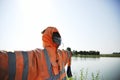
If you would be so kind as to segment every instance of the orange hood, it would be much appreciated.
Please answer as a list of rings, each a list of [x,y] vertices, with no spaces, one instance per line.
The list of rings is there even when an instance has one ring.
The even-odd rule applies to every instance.
[[[55,27],[52,27],[50,26],[45,29],[45,30],[44,29],[42,33],[43,35],[42,35],[43,46],[45,49],[46,47],[55,47],[58,48],[60,46],[56,44],[55,42],[53,42],[53,40],[52,40],[52,36],[54,32],[57,32],[59,33],[58,30]],[[59,35],[60,35],[60,34]]]

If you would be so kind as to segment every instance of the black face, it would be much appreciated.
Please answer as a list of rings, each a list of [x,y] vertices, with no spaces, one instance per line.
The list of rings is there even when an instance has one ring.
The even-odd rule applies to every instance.
[[[57,32],[53,32],[52,38],[53,42],[54,42],[59,45],[61,44],[61,37],[59,33]]]

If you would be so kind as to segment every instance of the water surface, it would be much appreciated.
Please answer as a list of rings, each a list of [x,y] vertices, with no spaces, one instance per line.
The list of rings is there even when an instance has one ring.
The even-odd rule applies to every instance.
[[[93,58],[86,58],[76,57],[72,57],[72,64],[71,69],[72,67],[72,73],[74,73],[78,75],[80,75],[80,70],[82,70],[83,68],[84,75],[87,71],[88,73],[88,80],[91,80],[92,76],[92,74],[93,72],[95,76],[98,72],[99,74],[99,76],[100,80],[120,80],[120,58],[118,57],[107,57]]]

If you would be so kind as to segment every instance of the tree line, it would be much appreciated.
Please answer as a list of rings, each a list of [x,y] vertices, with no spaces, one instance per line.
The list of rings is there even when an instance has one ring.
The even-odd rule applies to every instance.
[[[100,52],[98,51],[92,51],[94,50],[90,51],[81,51],[73,50],[72,53],[72,55],[100,55]],[[71,48],[69,47],[66,48],[68,49],[66,50],[71,51]]]
[[[113,52],[113,54],[120,54],[120,52]]]
[[[73,50],[72,53],[72,55],[100,55],[100,51],[90,50],[92,51],[81,51]],[[114,52],[111,54],[120,54],[120,52]],[[71,51],[71,49],[72,48],[68,47],[67,50]]]
[[[72,54],[75,55],[100,55],[100,52],[98,51],[79,51],[73,50]]]

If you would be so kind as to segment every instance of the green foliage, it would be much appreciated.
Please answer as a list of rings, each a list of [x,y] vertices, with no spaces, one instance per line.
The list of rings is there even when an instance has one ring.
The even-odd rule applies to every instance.
[[[99,72],[95,75],[96,74],[92,73],[92,80],[100,80],[99,76]]]
[[[84,80],[83,69],[81,69],[80,72],[80,80]]]
[[[66,50],[71,51],[71,48],[69,47],[66,48],[68,49]]]
[[[80,74],[78,74],[74,73],[73,76],[73,80],[89,80],[90,78],[88,78],[88,70],[87,68],[85,72],[84,69],[81,69],[80,72]],[[100,72],[95,73],[97,74],[93,73],[91,73],[91,79],[92,80],[100,80]],[[69,80],[69,79],[68,78],[68,80]]]
[[[77,51],[73,50],[72,54],[73,52],[73,55],[100,55],[100,52],[98,51]]]
[[[84,73],[84,69],[81,69],[80,72],[80,80],[87,80],[88,78],[88,68]]]

